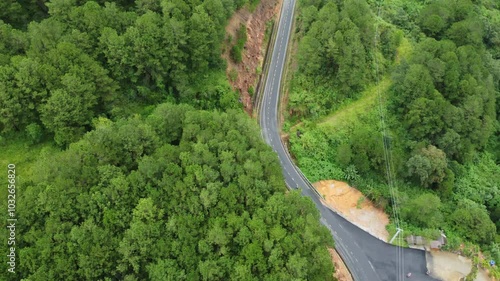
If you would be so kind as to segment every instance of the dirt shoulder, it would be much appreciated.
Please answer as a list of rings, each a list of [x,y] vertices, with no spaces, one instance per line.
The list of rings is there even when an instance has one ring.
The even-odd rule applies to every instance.
[[[344,182],[333,180],[324,180],[314,183],[313,185],[324,198],[325,202],[351,222],[374,236],[384,241],[388,241],[389,234],[385,227],[389,224],[389,216],[375,206],[369,199],[365,198],[361,192]]]
[[[260,74],[258,68],[262,69],[262,65],[267,46],[263,46],[266,28],[266,23],[279,13],[279,9],[281,6],[281,0],[261,0],[252,14],[248,9],[248,5],[236,12],[231,18],[226,28],[226,38],[227,46],[223,52],[222,56],[227,62],[226,74],[233,89],[237,90],[240,95],[240,100],[244,106],[244,110],[251,116],[253,108],[251,94],[248,90],[252,87],[255,89]],[[247,34],[247,38],[242,55],[242,62],[237,64],[230,58],[230,50],[234,43],[238,30],[242,25],[246,27]],[[234,42],[228,42],[230,38]],[[234,79],[234,73],[238,76]]]
[[[350,221],[371,234],[380,239],[387,241],[389,234],[385,228],[389,221],[388,216],[382,211],[378,209],[367,199],[359,199],[364,197],[358,190],[350,186],[344,182],[333,180],[325,180],[314,183],[313,185],[324,198],[324,202],[333,209],[340,213]],[[334,277],[341,281],[353,281],[352,276],[338,253],[333,248],[329,250],[335,269]]]
[[[328,250],[332,259],[335,269],[335,271],[333,275],[338,281],[354,281],[349,271],[341,258],[335,249],[329,248]]]

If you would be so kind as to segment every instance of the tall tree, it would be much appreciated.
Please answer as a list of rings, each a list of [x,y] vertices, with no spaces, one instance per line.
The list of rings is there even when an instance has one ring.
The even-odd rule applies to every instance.
[[[408,171],[410,175],[415,176],[419,178],[422,185],[427,187],[433,184],[438,184],[444,179],[446,167],[447,167],[446,156],[444,152],[434,146],[430,145],[428,147],[420,149],[417,153],[410,158],[407,163]]]

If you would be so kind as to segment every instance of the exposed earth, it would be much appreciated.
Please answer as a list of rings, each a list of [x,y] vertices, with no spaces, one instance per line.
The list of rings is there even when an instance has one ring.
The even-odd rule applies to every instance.
[[[443,280],[448,281],[456,281],[470,273],[472,264],[471,260],[462,256],[453,253],[445,252],[431,252],[428,256],[427,263],[428,261],[427,267],[431,272],[433,277]],[[484,270],[480,269],[476,278],[475,281],[491,281],[492,279],[488,276]]]
[[[324,195],[324,199],[328,205],[352,222],[379,239],[386,241],[389,235],[385,228],[389,221],[388,216],[382,211],[376,208],[367,198],[358,204],[358,200],[365,197],[359,191],[354,188],[350,187],[347,183],[334,180],[324,180],[313,184],[320,194]],[[340,281],[354,281],[346,266],[338,254],[334,249],[329,249],[336,271],[333,275]],[[359,205],[359,210],[356,206]]]
[[[334,277],[339,281],[354,281],[346,266],[343,261],[340,257],[338,253],[333,249],[329,248],[328,250],[332,259],[335,269]]]
[[[231,18],[226,28],[226,39],[232,38],[234,42],[238,31],[241,25],[246,26],[247,32],[247,40],[242,53],[242,62],[238,64],[234,63],[230,58],[229,53],[230,48],[234,43],[229,44],[227,49],[223,53],[223,57],[227,62],[226,74],[232,87],[239,92],[241,101],[246,112],[251,115],[253,110],[252,99],[248,89],[256,86],[258,77],[257,68],[262,66],[262,64],[267,46],[263,46],[266,28],[266,23],[279,13],[282,0],[261,0],[252,14],[248,9],[248,5],[236,12]],[[231,75],[235,70],[237,74],[237,78],[233,81]]]
[[[342,215],[351,222],[376,237],[384,241],[388,241],[389,234],[385,227],[389,224],[389,217],[381,210],[375,207],[373,203],[363,196],[361,192],[344,182],[333,180],[325,180],[314,183],[313,185],[324,198],[327,204]]]
[[[344,182],[333,180],[324,180],[312,184],[324,198],[324,202],[334,210],[359,227],[363,229],[372,235],[384,241],[389,241],[389,234],[386,229],[389,222],[388,215],[381,210],[375,207],[373,203],[363,196],[360,191]],[[453,253],[432,251],[427,256],[427,268],[431,271],[431,275],[436,278],[445,281],[458,281],[469,273],[471,269],[471,260]],[[336,269],[335,277],[340,281],[348,281],[353,280],[349,272],[338,255],[333,249],[329,249],[333,261]],[[480,269],[475,281],[492,281],[485,271]]]

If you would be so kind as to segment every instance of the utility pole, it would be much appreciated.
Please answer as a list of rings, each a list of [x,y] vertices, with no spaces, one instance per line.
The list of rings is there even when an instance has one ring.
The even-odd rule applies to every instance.
[[[392,244],[393,241],[402,230],[403,232],[403,230],[399,228],[395,228],[397,229],[397,231],[394,236],[393,236],[389,242],[389,244]]]

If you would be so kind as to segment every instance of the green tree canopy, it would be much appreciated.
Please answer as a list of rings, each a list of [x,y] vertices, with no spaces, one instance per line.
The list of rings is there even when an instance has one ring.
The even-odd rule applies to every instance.
[[[434,146],[430,145],[429,146],[421,149],[408,160],[407,165],[409,174],[418,178],[423,186],[429,186],[433,184],[438,184],[444,179],[445,175],[445,171],[447,167],[446,156],[444,152]]]
[[[462,236],[474,242],[483,243],[489,243],[494,239],[496,231],[496,226],[491,220],[485,208],[482,206],[474,202],[467,199],[462,199],[458,203],[456,209],[451,215],[450,219],[454,225],[455,230]]]
[[[256,124],[243,113],[234,110],[227,113],[200,111],[184,105],[162,104],[145,119],[139,116],[115,122],[102,118],[94,124],[95,129],[64,151],[40,158],[33,179],[19,201],[19,216],[26,222],[20,230],[21,258],[19,277],[34,280],[94,280],[98,279],[151,280],[293,280],[331,280],[333,268],[327,249],[333,245],[331,235],[319,222],[319,215],[312,202],[301,196],[298,192],[284,193],[282,172],[275,154],[262,142]]]
[[[441,201],[439,197],[433,194],[429,193],[424,193],[415,198],[410,200],[405,206],[402,211],[404,218],[417,225],[422,227],[433,228],[439,227],[443,219],[443,216],[441,210]]]

